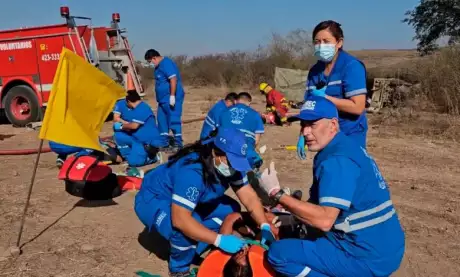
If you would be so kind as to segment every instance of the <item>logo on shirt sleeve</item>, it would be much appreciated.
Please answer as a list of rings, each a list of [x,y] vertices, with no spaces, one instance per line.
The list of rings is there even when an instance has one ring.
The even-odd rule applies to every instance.
[[[188,199],[189,200],[193,202],[196,202],[199,194],[199,190],[195,187],[190,187],[187,189],[186,196]]]
[[[246,143],[242,145],[241,152],[242,155],[246,155],[247,151],[247,149],[248,145]]]

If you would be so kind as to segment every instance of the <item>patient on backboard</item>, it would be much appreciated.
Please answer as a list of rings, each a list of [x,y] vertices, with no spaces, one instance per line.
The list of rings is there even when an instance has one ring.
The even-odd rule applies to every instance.
[[[246,238],[251,240],[260,241],[260,232],[256,224],[247,212],[242,212],[240,213],[232,213],[226,217],[221,226],[220,233],[225,234],[232,234]],[[263,266],[260,264],[256,264],[255,260],[250,261],[249,256],[250,247],[246,247],[234,255],[233,255],[225,265],[223,269],[223,277],[250,277],[255,276],[253,271],[257,268]],[[266,216],[269,221],[275,228],[272,229],[276,239],[279,239],[279,233],[278,228],[281,222],[278,222],[278,216],[270,212],[266,212]]]

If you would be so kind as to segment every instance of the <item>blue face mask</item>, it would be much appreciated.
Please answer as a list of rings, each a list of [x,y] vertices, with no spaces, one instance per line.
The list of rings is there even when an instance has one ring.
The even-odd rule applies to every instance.
[[[221,161],[219,165],[216,165],[215,160],[214,158],[214,165],[217,171],[222,175],[226,177],[229,177],[235,174],[235,170],[226,164],[222,162]]]
[[[335,45],[336,44],[319,44],[314,46],[314,55],[320,60],[324,62],[331,62],[336,52]]]

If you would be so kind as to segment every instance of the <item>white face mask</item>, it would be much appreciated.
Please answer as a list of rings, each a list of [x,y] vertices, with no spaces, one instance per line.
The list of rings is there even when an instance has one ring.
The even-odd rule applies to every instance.
[[[215,158],[214,159],[214,166],[218,172],[222,175],[226,177],[229,177],[235,174],[235,170],[226,164],[221,161],[219,157],[220,164],[218,165],[216,165]]]

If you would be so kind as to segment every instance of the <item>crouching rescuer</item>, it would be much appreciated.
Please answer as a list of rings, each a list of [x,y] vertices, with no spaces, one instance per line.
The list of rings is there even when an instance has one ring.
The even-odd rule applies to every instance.
[[[398,269],[404,255],[405,243],[404,233],[391,199],[389,188],[376,163],[366,150],[339,130],[338,111],[334,104],[324,97],[310,96],[306,101],[299,114],[291,119],[301,121],[301,133],[305,138],[309,151],[317,152],[313,166],[313,183],[310,190],[310,199],[306,202],[300,201],[284,193],[281,189],[274,163],[264,170],[260,178],[260,185],[273,200],[281,205],[305,224],[321,230],[323,235],[316,240],[296,239],[287,239],[274,242],[268,251],[268,261],[276,271],[284,276],[348,276],[352,277],[389,276]]]
[[[264,122],[268,124],[283,125],[287,124],[287,114],[289,110],[289,103],[281,92],[272,88],[268,83],[262,83],[259,85],[259,89],[262,94],[266,96],[266,113],[262,114],[262,118],[264,119]]]
[[[161,161],[161,156],[159,149],[162,143],[162,139],[158,130],[153,112],[150,106],[146,103],[142,101],[136,91],[129,91],[126,97],[126,104],[129,109],[125,114],[125,119],[130,121],[121,121],[115,122],[113,127],[115,132],[114,138],[121,155],[128,163],[127,176],[143,177],[143,173],[136,168]]]
[[[150,231],[155,230],[164,238],[170,242],[171,249],[169,260],[169,266],[170,276],[188,276],[190,266],[196,254],[202,254],[208,246],[212,245],[228,253],[236,253],[246,245],[245,241],[238,237],[230,234],[226,235],[218,233],[222,222],[228,214],[239,211],[240,207],[239,202],[224,194],[230,186],[235,192],[237,197],[250,213],[259,228],[264,231],[261,236],[267,241],[274,241],[274,236],[261,204],[255,192],[249,184],[246,172],[251,170],[245,149],[247,147],[244,134],[234,128],[223,129],[219,128],[215,136],[186,146],[170,157],[169,161],[148,172],[135,199],[135,211],[140,220]]]

